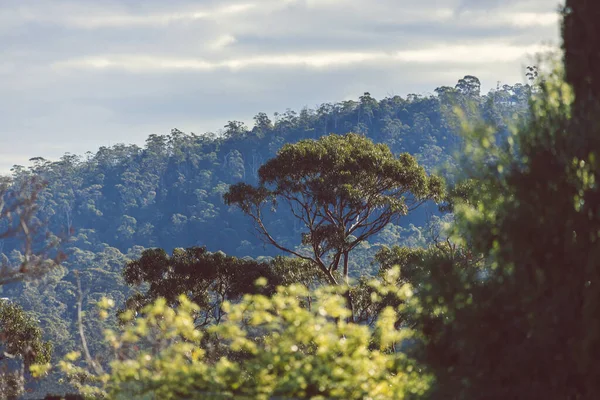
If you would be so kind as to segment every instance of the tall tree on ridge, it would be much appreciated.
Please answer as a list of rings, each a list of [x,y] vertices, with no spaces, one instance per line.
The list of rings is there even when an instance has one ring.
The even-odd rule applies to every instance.
[[[424,170],[413,157],[405,153],[396,158],[386,145],[374,143],[363,136],[351,133],[343,136],[330,135],[317,140],[303,140],[298,143],[284,146],[278,154],[259,169],[260,182],[256,187],[243,183],[232,185],[224,197],[227,204],[236,206],[252,218],[259,233],[267,242],[282,251],[311,262],[324,273],[331,285],[349,284],[349,254],[358,245],[383,229],[388,223],[396,221],[428,200],[439,200],[443,194],[443,181],[436,176],[427,176]],[[280,242],[267,227],[263,212],[265,205],[271,204],[274,209],[282,202],[306,228],[302,236],[302,243],[310,249],[308,253],[297,250]],[[340,282],[336,272],[341,269],[343,282]]]

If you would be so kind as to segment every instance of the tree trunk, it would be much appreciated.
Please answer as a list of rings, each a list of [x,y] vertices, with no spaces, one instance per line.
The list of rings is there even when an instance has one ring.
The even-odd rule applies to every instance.
[[[569,139],[574,147],[574,155],[585,160],[590,152],[598,153],[600,147],[600,66],[600,0],[566,0],[563,16],[562,30],[566,81],[572,86],[575,96],[572,113],[573,128]],[[600,391],[600,374],[597,368],[597,350],[600,346],[598,312],[600,297],[597,290],[584,290],[581,308],[581,325],[573,328],[579,337],[575,341],[574,350],[578,354],[577,361],[581,378],[577,385],[585,394],[585,398],[598,398]],[[574,272],[578,274],[576,281],[581,288],[588,284],[597,285],[600,280],[600,263],[590,255],[590,261],[579,270]],[[589,200],[596,204],[599,195],[597,191]],[[599,169],[592,164],[596,177]]]
[[[344,279],[347,290],[347,294],[346,295],[348,308],[351,313],[350,319],[349,317],[349,322],[354,322],[354,309],[353,304],[349,279],[349,266],[348,268],[349,255],[347,251],[343,253],[343,269]]]
[[[346,286],[347,290],[346,295],[345,295],[347,302],[348,309],[350,310],[350,317],[349,317],[347,322],[355,323],[354,314],[354,309],[352,296],[350,290],[351,289],[349,285]]]
[[[343,272],[346,285],[349,285],[349,268],[348,263],[349,255],[347,251],[343,253]]]
[[[574,90],[576,104],[586,103],[590,100],[600,100],[600,23],[600,2],[596,0],[566,0],[566,4],[563,10],[563,23],[562,28],[565,70],[567,82],[571,84]]]

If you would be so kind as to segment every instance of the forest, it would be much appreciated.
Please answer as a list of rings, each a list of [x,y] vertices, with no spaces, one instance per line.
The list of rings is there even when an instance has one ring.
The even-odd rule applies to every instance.
[[[367,91],[357,99],[274,114],[257,113],[252,128],[239,121],[228,121],[220,132],[197,134],[173,129],[166,135],[149,135],[144,146],[119,144],[82,155],[66,154],[56,162],[36,157],[0,179],[0,399],[98,399],[600,399],[600,382],[595,364],[600,357],[600,271],[600,163],[600,66],[597,62],[600,30],[594,23],[600,8],[580,0],[569,0],[562,12],[563,54],[539,59],[539,65],[526,68],[525,84],[502,85],[482,94],[480,79],[469,74],[430,93],[374,99]]]

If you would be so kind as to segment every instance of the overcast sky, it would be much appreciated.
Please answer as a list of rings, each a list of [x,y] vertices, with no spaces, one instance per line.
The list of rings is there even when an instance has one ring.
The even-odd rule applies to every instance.
[[[479,76],[486,91],[498,82],[509,83],[523,82],[524,67],[541,44],[559,45],[558,2],[551,0],[174,0],[0,0],[0,171],[6,171],[14,164],[28,165],[28,159],[37,156],[54,159],[67,152],[80,154],[118,143],[142,143],[149,134],[163,134],[175,127],[186,132],[218,131],[229,120],[250,121],[255,113],[279,111],[356,98],[367,90],[377,98],[398,94],[431,93],[438,86],[455,84],[458,79],[468,74]]]

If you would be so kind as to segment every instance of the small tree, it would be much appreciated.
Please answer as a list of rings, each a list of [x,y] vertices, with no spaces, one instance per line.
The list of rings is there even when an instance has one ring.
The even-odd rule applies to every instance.
[[[259,169],[259,183],[257,187],[242,183],[231,186],[224,197],[227,204],[236,206],[252,218],[259,233],[268,243],[285,252],[311,262],[323,272],[331,284],[336,285],[340,283],[335,273],[341,265],[343,278],[347,285],[349,277],[348,264],[349,253],[359,244],[380,231],[389,223],[395,221],[430,199],[437,201],[443,196],[443,181],[437,176],[427,176],[424,170],[413,157],[405,153],[396,158],[385,144],[375,144],[364,136],[351,133],[343,136],[334,134],[315,140],[306,140],[284,146],[277,155]],[[295,218],[299,219],[307,229],[302,235],[302,243],[310,249],[309,255],[281,244],[270,232],[265,223],[263,208],[270,203],[274,209],[281,204],[285,204]]]
[[[0,375],[0,399],[15,399],[22,395],[24,390],[26,372],[33,363],[49,363],[52,350],[51,344],[42,340],[42,331],[32,316],[25,312],[21,307],[6,300],[0,300],[0,364],[2,368]]]

